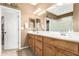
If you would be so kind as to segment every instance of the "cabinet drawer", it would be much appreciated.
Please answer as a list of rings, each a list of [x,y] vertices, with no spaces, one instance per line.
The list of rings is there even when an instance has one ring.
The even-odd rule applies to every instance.
[[[34,35],[30,34],[29,36],[30,38],[34,38]]]
[[[62,48],[75,53],[78,54],[78,43],[71,42],[63,40],[52,38],[46,38],[45,36],[44,41],[44,42],[48,42],[47,43],[52,45],[58,47]]]
[[[44,55],[42,53],[42,49],[41,49],[37,47],[35,47],[35,54],[40,56]]]
[[[68,51],[58,48],[56,48],[56,56],[76,56],[76,54],[74,54]]]
[[[52,42],[52,40],[50,38],[46,37],[44,37],[44,43],[51,44]]]
[[[36,35],[36,40],[38,40],[42,41],[42,36]]]
[[[40,47],[38,48],[42,49],[42,41],[36,40],[35,41],[35,46]]]

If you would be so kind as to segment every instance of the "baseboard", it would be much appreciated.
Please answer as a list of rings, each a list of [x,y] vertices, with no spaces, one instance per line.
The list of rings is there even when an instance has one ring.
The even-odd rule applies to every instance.
[[[18,48],[21,50],[22,49],[29,48],[29,46],[25,46],[25,47]]]

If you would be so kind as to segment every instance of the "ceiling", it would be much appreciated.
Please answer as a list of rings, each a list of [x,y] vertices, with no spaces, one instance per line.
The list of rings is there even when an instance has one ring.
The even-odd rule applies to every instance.
[[[53,3],[39,3],[35,5],[33,5],[30,3],[20,3],[16,4],[18,5],[22,12],[23,13],[25,13],[29,15],[30,17],[30,15],[33,16],[34,16],[33,12],[37,10],[35,9],[42,8],[40,9],[44,10],[53,5]]]
[[[33,5],[30,3],[19,3],[17,4],[21,10],[21,12],[27,16],[31,17],[35,17],[36,16],[32,13],[35,11],[39,8],[43,9],[41,10],[46,10],[47,8],[47,11],[53,14],[58,16],[61,15],[68,13],[73,11],[73,4],[67,4],[59,5],[59,6],[55,3],[39,3],[35,5]]]
[[[55,4],[56,5],[52,5],[49,9],[48,7],[47,11],[58,16],[61,15],[71,12],[73,12],[73,4],[64,4],[59,6]]]

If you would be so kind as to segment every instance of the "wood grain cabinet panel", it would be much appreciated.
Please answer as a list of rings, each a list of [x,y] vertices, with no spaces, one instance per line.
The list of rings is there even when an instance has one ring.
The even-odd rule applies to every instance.
[[[36,36],[35,43],[35,54],[41,56],[43,55],[43,44],[42,37],[38,36]]]
[[[42,41],[42,36],[36,35],[36,39],[40,41]]]
[[[33,34],[28,34],[28,38],[29,36],[28,40],[28,44],[29,46],[32,50],[34,53],[34,36],[31,35]]]
[[[45,44],[44,47],[44,56],[55,56],[56,52],[56,51],[55,47],[54,47],[50,45]]]
[[[38,35],[30,34],[28,34],[28,44],[35,54],[41,56],[56,56],[54,55],[59,56],[75,56],[79,55],[79,43],[77,42],[68,41],[60,39],[61,38],[52,38]]]
[[[38,46],[41,50],[43,46],[42,45],[42,41],[36,40],[35,41],[35,46]]]
[[[69,51],[68,51],[58,48],[56,48],[56,56],[74,56],[77,55],[73,53]]]
[[[78,43],[69,41],[57,39],[55,38],[50,38],[44,37],[44,42],[48,42],[47,43],[60,48],[65,49],[67,50],[75,53],[78,54],[79,44]]]
[[[40,50],[40,48],[36,46],[35,49],[35,54],[39,56],[42,56],[43,55],[42,50],[41,48]]]

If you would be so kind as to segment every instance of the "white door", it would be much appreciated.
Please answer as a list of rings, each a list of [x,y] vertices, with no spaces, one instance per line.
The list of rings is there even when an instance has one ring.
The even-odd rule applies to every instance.
[[[17,13],[6,12],[4,16],[4,49],[17,49],[18,48],[19,40],[19,33],[18,29],[19,25],[18,27],[19,20],[18,15]],[[12,12],[13,12],[13,11],[12,10]]]

